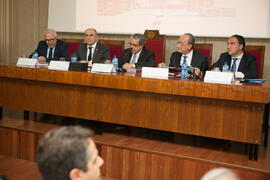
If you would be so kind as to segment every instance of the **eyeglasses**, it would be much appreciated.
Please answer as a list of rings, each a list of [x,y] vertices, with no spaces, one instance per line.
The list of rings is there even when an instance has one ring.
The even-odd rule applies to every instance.
[[[94,34],[85,34],[86,37],[89,36],[91,37],[96,35]]]
[[[130,42],[129,41],[129,45],[132,46],[137,47],[141,45],[138,44],[134,44]]]
[[[181,42],[177,42],[177,45],[189,45]]]
[[[55,38],[51,39],[45,39],[46,42],[51,42],[57,39]]]

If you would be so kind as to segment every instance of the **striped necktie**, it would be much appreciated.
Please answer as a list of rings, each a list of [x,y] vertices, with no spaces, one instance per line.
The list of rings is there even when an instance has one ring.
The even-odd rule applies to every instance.
[[[182,65],[187,63],[186,60],[187,62],[186,58],[187,60],[187,56],[183,56],[184,58]]]
[[[231,69],[232,72],[236,72],[236,61],[239,59],[237,58],[231,58],[233,59],[233,63]]]

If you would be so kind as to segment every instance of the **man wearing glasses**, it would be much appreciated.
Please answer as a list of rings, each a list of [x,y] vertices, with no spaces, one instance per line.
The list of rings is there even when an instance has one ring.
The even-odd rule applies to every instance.
[[[108,46],[103,45],[99,42],[98,41],[98,35],[96,30],[92,28],[87,28],[84,33],[85,37],[85,43],[80,44],[77,49],[76,51],[76,55],[78,59],[78,60],[83,61],[81,60],[88,61],[92,64],[97,63],[110,63],[110,50]]]
[[[155,61],[155,56],[153,52],[145,48],[145,44],[146,42],[145,37],[141,34],[133,34],[130,39],[130,48],[126,49],[122,52],[122,55],[119,60],[119,67],[128,68],[133,68],[150,67],[154,67]]]
[[[61,40],[57,39],[57,35],[55,30],[53,29],[47,29],[44,33],[44,40],[39,42],[37,49],[30,55],[30,59],[36,51],[37,54],[38,52],[38,61],[41,62],[49,62],[52,60],[59,60],[61,56],[62,57],[66,59],[67,59],[68,55],[68,47],[66,43]]]
[[[206,55],[195,50],[193,50],[195,43],[195,39],[193,35],[189,33],[185,33],[185,34],[179,37],[177,44],[178,51],[172,53],[170,60],[170,64],[169,65],[170,67],[174,67],[178,65],[182,65],[184,62],[189,66],[190,66],[194,67],[195,71],[195,74],[199,75],[201,71],[202,72],[204,73],[208,68],[208,63]]]

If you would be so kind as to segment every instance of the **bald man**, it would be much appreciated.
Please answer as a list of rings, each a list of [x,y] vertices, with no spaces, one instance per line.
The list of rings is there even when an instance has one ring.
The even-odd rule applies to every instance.
[[[170,60],[170,67],[174,67],[178,65],[182,65],[184,61],[185,60],[188,66],[190,66],[194,67],[196,75],[197,73],[198,75],[201,71],[202,72],[204,73],[208,68],[208,63],[206,55],[195,50],[194,51],[195,39],[193,35],[189,33],[185,33],[185,34],[179,37],[177,44],[178,51],[172,53]]]
[[[108,46],[102,45],[102,44],[98,42],[98,35],[96,30],[92,28],[87,28],[84,33],[85,37],[85,43],[80,44],[77,49],[76,51],[76,55],[79,61],[81,60],[85,60],[91,62],[92,64],[97,63],[109,63],[110,61],[110,50]]]

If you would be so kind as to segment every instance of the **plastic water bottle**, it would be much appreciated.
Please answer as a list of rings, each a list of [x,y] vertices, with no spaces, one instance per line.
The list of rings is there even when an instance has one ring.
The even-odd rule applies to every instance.
[[[188,77],[188,69],[189,69],[186,63],[184,63],[183,65],[182,63],[181,70],[181,78],[182,80],[186,80]]]
[[[77,56],[72,56],[71,58],[71,62],[77,62]]]
[[[38,59],[38,53],[35,51],[32,56],[32,59]]]
[[[225,62],[222,68],[222,72],[228,72],[229,71],[229,67],[227,63],[228,62]]]
[[[113,60],[112,58],[112,63],[114,66],[116,71],[119,69],[118,64],[118,60],[116,56],[114,56]]]

